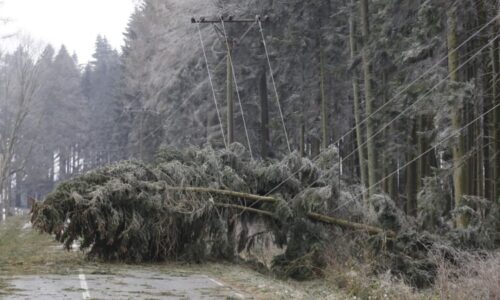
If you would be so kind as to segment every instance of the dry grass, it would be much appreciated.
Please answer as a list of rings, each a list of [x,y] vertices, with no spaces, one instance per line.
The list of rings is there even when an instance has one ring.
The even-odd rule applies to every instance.
[[[348,295],[350,299],[364,299],[368,300],[385,299],[409,300],[432,299],[429,292],[419,292],[404,283],[402,279],[396,278],[388,272],[383,274],[378,275],[374,274],[372,266],[361,261],[368,262],[376,258],[370,256],[369,253],[363,253],[363,247],[359,247],[360,244],[349,243],[348,239],[329,246],[326,252],[329,253],[327,258],[328,264],[325,274],[325,280],[329,282]],[[356,258],[353,257],[353,253],[361,254]],[[343,247],[338,247],[339,243]]]
[[[343,292],[354,299],[365,299],[369,300],[382,299],[403,299],[407,300],[428,299],[470,300],[468,299],[500,300],[500,252],[490,253],[472,254],[468,252],[460,252],[454,253],[454,257],[459,258],[453,263],[436,253],[433,258],[438,263],[438,276],[433,287],[426,290],[418,290],[407,285],[402,279],[394,277],[389,271],[384,274],[375,275],[369,263],[360,263],[363,261],[368,262],[378,258],[374,257],[367,259],[354,259],[350,253],[356,253],[353,248],[344,247],[340,249],[329,249],[328,266],[325,279],[330,282]]]
[[[436,292],[441,299],[465,300],[472,299],[500,300],[500,252],[495,253],[485,254],[480,255],[476,254],[462,253],[458,253],[459,261],[455,264],[447,263],[442,257],[436,256],[439,262],[438,276],[435,287]]]
[[[377,276],[373,274],[369,265],[361,265],[358,263],[348,263],[341,266],[330,267],[325,279],[333,284],[346,294],[355,299],[362,299],[373,300],[380,299],[415,300],[432,299],[431,293],[428,291],[421,292],[417,291],[403,282],[403,280],[396,278],[389,273],[381,274]]]
[[[84,261],[83,254],[79,252],[69,252],[62,250],[60,244],[56,243],[49,235],[42,235],[30,228],[22,228],[30,221],[25,217],[13,217],[8,219],[6,223],[0,225],[0,276],[6,276],[31,274],[45,274],[49,273],[56,274],[68,274],[74,271],[75,267],[83,265]]]

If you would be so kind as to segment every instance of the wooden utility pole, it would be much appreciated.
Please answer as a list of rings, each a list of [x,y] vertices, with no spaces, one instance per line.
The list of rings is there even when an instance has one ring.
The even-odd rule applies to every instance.
[[[228,47],[226,79],[226,91],[227,113],[227,119],[228,145],[229,145],[235,142],[234,133],[234,87],[235,83],[234,80],[232,56],[232,52],[235,47],[236,42],[233,38],[225,36],[227,40]],[[221,17],[213,18],[207,17],[191,18],[191,22],[195,24],[221,24],[223,25],[227,23],[253,23],[259,21],[268,21],[267,17],[262,18],[258,15],[253,19],[238,19],[231,16],[219,16]],[[226,35],[225,30],[224,31],[224,35]]]

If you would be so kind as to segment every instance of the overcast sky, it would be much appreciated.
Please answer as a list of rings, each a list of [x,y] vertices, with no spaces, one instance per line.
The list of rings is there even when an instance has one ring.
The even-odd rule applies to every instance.
[[[30,35],[35,39],[46,43],[50,43],[57,48],[63,43],[71,53],[76,52],[80,63],[84,63],[91,59],[97,34],[105,35],[112,45],[119,50],[123,42],[123,35],[130,16],[138,0],[3,0],[3,5],[0,9],[0,16],[10,18],[8,26],[2,25],[0,32],[19,32],[25,35]]]

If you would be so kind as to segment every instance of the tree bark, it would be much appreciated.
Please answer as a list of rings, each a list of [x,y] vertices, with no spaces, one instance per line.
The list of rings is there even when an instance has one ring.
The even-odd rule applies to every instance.
[[[367,141],[367,164],[368,174],[369,196],[375,195],[376,189],[375,185],[377,182],[376,167],[377,169],[377,159],[373,135],[375,131],[375,121],[370,117],[374,110],[374,103],[372,87],[372,78],[369,54],[369,50],[368,49],[370,40],[369,19],[369,11],[368,0],[360,0],[361,12],[361,18],[363,42],[362,59],[363,63],[364,79],[365,103],[366,107],[365,111],[367,118],[366,125]]]
[[[305,141],[305,130],[306,132],[305,126],[305,122],[303,114],[301,118],[300,138],[300,144],[299,149],[301,158],[306,156]]]
[[[268,100],[267,77],[266,72],[266,68],[267,67],[263,66],[261,71],[260,78],[259,90],[261,106],[261,155],[264,159],[268,157],[269,153],[270,134],[269,133],[269,117]]]
[[[360,94],[358,82],[358,78],[356,70],[352,70],[353,103],[354,107],[354,111],[356,134],[356,140],[358,152],[358,156],[360,175],[361,184],[365,189],[367,180],[365,157],[365,152],[363,144],[363,136],[361,124]],[[355,24],[355,14],[352,10],[349,21],[349,26],[350,36],[349,40],[350,44],[350,53],[351,61],[355,59],[357,48],[355,38],[356,33]],[[363,199],[365,204],[368,204],[368,200],[369,198],[367,192],[363,190]],[[351,0],[352,7],[355,7],[355,0]]]
[[[322,144],[322,149],[327,149],[329,145],[329,122],[328,118],[329,116],[328,103],[326,98],[325,89],[325,56],[324,51],[321,40],[321,36],[319,36],[319,40],[320,74],[320,83],[321,105],[321,122]]]
[[[489,158],[488,163],[492,163],[493,167],[492,174],[493,172],[493,179],[491,183],[493,187],[492,195],[491,199],[500,204],[500,106],[494,109],[493,118],[493,123],[491,135],[493,136],[493,152]],[[493,105],[495,106],[500,104],[500,41],[496,38],[493,44],[492,55],[493,69],[494,73],[493,80]],[[493,37],[500,33],[500,20],[499,20],[495,27]]]
[[[464,154],[463,134],[458,134],[457,143],[452,147],[453,163],[454,201],[455,201],[455,207],[459,207],[463,205],[464,190],[466,185],[463,162]],[[448,31],[447,35],[448,45],[448,67],[450,75],[450,80],[453,82],[459,82],[458,72],[459,58],[458,51],[453,51],[458,47],[457,28],[457,8],[454,6],[449,8],[447,13],[448,23]],[[453,108],[452,117],[452,126],[454,130],[460,130],[462,125],[463,107],[462,109],[463,103],[455,103]],[[457,218],[456,225],[459,228],[463,228],[467,227],[467,219],[462,215]]]
[[[418,162],[416,161],[410,164],[406,169],[406,194],[407,198],[406,209],[408,215],[415,216],[417,215],[417,210],[418,206],[417,202],[418,180]],[[413,121],[411,133],[408,139],[408,145],[412,146],[411,152],[408,156],[408,161],[414,160],[415,156],[413,147],[416,146],[416,138],[417,140],[416,131],[416,126],[415,121]]]
[[[232,63],[231,58],[232,56],[230,52],[227,56],[227,69],[226,90],[227,112],[227,116],[228,138],[228,145],[234,144],[234,93],[233,82]],[[228,41],[229,45],[229,51],[232,51],[231,41]]]
[[[314,159],[315,158],[320,155],[320,149],[321,143],[319,139],[319,138],[315,137],[310,137],[311,143],[311,155]]]

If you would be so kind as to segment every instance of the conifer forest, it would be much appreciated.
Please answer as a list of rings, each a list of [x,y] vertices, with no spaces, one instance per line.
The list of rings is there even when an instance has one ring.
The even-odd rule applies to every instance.
[[[124,31],[124,46],[115,49],[104,35],[96,36],[93,58],[83,64],[69,48],[23,41],[11,51],[0,51],[0,225],[22,209],[29,210],[34,229],[53,236],[70,251],[76,241],[87,259],[116,263],[162,263],[169,260],[200,264],[210,261],[249,265],[280,280],[322,280],[359,299],[500,299],[500,1],[496,0],[209,0],[140,0]]]

